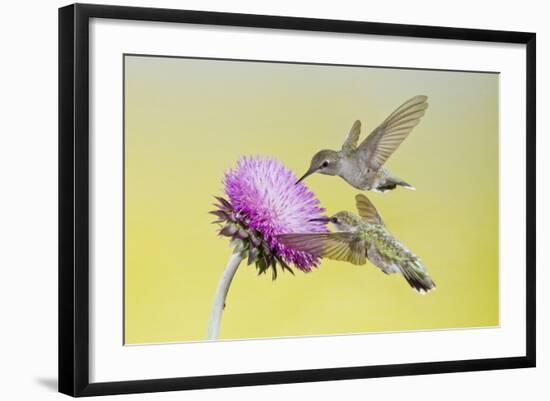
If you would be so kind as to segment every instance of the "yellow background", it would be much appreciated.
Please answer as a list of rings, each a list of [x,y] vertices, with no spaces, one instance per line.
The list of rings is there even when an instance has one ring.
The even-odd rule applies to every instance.
[[[399,275],[386,276],[370,264],[359,266],[326,260],[313,273],[280,274],[276,282],[268,275],[257,276],[255,267],[241,264],[229,292],[219,337],[226,339],[492,326],[499,325],[498,280],[498,74],[181,59],[125,56],[125,340],[127,344],[193,341],[205,339],[211,302],[222,271],[231,253],[227,240],[216,235],[217,226],[210,225],[213,195],[223,195],[222,176],[241,156],[255,154],[276,157],[300,176],[305,171],[313,154],[323,148],[338,149],[355,118],[363,121],[363,137],[404,101],[417,94],[427,94],[430,105],[424,118],[385,166],[417,188],[417,192],[401,188],[385,194],[369,193],[390,231],[423,260],[438,289],[424,296],[415,293]],[[359,192],[337,177],[315,175],[305,180],[330,214],[343,210],[354,210],[354,195]]]

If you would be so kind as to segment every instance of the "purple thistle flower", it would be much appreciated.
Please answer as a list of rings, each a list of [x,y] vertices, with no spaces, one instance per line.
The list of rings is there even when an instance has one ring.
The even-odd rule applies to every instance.
[[[275,260],[281,263],[284,269],[286,263],[291,263],[303,271],[308,272],[319,264],[319,258],[308,253],[289,248],[280,242],[276,236],[285,233],[308,233],[327,232],[325,224],[309,220],[321,217],[325,209],[321,208],[314,194],[303,183],[295,184],[297,177],[277,159],[254,157],[244,157],[238,161],[237,166],[225,173],[224,181],[225,191],[229,199],[228,204],[222,205],[222,212],[228,218],[222,220],[230,221],[244,229],[241,235],[234,229],[223,228],[221,234],[241,239],[247,238],[246,230],[250,229],[260,235],[262,242],[269,248],[262,251],[273,257],[263,264],[272,264],[275,270]],[[248,237],[249,253],[253,254],[253,241]]]

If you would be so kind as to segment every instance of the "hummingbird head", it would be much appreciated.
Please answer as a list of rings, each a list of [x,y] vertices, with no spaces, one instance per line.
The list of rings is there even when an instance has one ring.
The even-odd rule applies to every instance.
[[[346,211],[341,211],[329,217],[323,217],[310,220],[313,221],[321,221],[327,223],[332,223],[336,231],[345,232],[355,231],[360,225],[361,219],[357,216],[350,212]]]
[[[316,173],[328,175],[337,175],[339,170],[340,158],[340,153],[332,150],[321,150],[314,155],[310,163],[310,167],[302,177],[298,180],[297,180],[296,184],[300,182],[310,175]]]

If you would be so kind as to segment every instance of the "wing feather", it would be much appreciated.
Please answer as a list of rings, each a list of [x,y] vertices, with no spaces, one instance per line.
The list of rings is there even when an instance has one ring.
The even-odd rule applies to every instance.
[[[384,225],[383,221],[380,215],[373,204],[364,194],[359,194],[355,196],[356,202],[356,207],[358,211],[359,216],[361,216],[367,223],[373,224]]]
[[[277,237],[286,247],[311,254],[318,257],[324,257],[335,260],[342,261],[346,261],[356,265],[361,265],[366,263],[366,255],[364,242],[357,234],[350,232],[338,232],[334,233],[314,233],[282,234]]]
[[[357,119],[352,126],[342,146],[342,150],[353,150],[357,148],[357,144],[360,136],[361,128],[361,122]]]
[[[427,96],[415,96],[400,106],[383,121],[358,147],[364,154],[366,164],[373,169],[377,169],[381,167],[420,121],[428,106],[427,100]]]

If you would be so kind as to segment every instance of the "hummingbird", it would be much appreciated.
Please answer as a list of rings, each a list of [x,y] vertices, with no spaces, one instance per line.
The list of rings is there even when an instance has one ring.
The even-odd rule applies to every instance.
[[[301,178],[297,180],[296,184],[315,173],[334,176],[339,176],[356,189],[365,191],[372,190],[378,192],[383,192],[394,189],[399,185],[412,190],[416,189],[406,182],[392,174],[382,166],[419,122],[428,106],[426,96],[420,95],[412,98],[401,105],[392,113],[376,128],[370,134],[362,143],[358,145],[361,129],[361,122],[356,120],[350,130],[340,150],[321,150],[313,156],[309,168]]]
[[[368,260],[386,274],[400,273],[412,288],[423,295],[436,287],[419,257],[408,249],[387,230],[380,215],[370,200],[363,193],[355,196],[358,215],[348,211],[341,211],[330,217],[317,218],[313,220],[332,224],[337,231],[326,233],[303,233],[281,234],[278,237],[285,246],[317,256],[340,261],[346,261],[356,265],[364,265]]]

